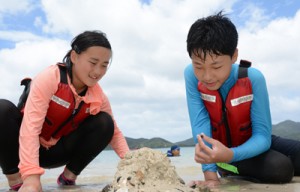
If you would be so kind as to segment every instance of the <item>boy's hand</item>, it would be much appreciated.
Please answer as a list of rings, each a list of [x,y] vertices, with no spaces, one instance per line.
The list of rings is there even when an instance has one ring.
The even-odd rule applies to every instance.
[[[198,144],[196,144],[195,149],[195,161],[202,164],[207,164],[221,162],[229,162],[232,160],[233,156],[233,151],[229,148],[224,145],[220,142],[203,134],[197,136],[198,140]],[[211,144],[212,148],[209,147],[205,145],[204,141],[205,141],[210,144]]]
[[[200,187],[206,187],[210,189],[214,188],[221,184],[220,180],[219,180],[216,172],[213,172],[207,171],[205,172],[204,173],[205,181],[193,181],[188,184],[188,186],[193,187],[191,188]]]
[[[210,189],[216,188],[217,187],[221,184],[219,180],[211,180],[203,181],[197,180],[199,181],[190,181],[192,182],[188,183],[188,186],[192,188],[199,187],[206,187]]]

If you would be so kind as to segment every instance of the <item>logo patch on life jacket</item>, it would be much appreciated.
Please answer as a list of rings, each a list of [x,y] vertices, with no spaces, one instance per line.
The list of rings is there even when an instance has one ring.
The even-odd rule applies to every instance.
[[[231,104],[232,106],[236,106],[243,103],[248,102],[253,100],[253,94],[248,95],[244,96],[234,99],[231,100]]]
[[[215,103],[216,101],[216,96],[212,95],[208,95],[208,94],[201,93],[201,98],[206,101],[213,102]]]
[[[90,108],[86,108],[85,113],[90,113]]]
[[[53,95],[51,99],[52,101],[66,108],[69,108],[70,107],[70,103],[60,98],[55,95]]]

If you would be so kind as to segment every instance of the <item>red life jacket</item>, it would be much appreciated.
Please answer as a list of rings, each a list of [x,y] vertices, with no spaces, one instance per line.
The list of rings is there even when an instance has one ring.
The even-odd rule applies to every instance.
[[[58,64],[60,71],[60,81],[57,92],[52,96],[42,129],[40,136],[41,136],[47,141],[49,141],[51,137],[55,138],[59,138],[63,136],[67,135],[76,129],[79,125],[82,122],[90,115],[89,110],[90,105],[85,103],[82,100],[77,109],[75,109],[75,99],[72,91],[68,84],[67,77],[67,71],[66,66],[62,64]],[[26,99],[21,102],[24,107],[27,97],[26,95]],[[30,82],[27,86],[27,91],[30,87]],[[23,111],[23,109],[20,110]]]
[[[227,96],[225,103],[223,101],[221,95],[218,91],[214,91],[208,90],[200,81],[198,84],[198,89],[201,94],[202,99],[207,110],[211,121],[212,131],[212,137],[218,140],[228,147],[234,147],[238,146],[242,144],[250,138],[252,134],[252,128],[250,115],[250,111],[251,105],[253,98],[251,82],[248,76],[248,69],[251,65],[251,62],[241,60],[239,67],[238,79],[234,86],[230,90]]]

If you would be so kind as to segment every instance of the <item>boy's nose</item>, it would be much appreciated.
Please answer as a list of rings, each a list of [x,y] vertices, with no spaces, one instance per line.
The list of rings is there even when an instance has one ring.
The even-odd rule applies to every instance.
[[[207,69],[208,70],[204,70],[203,76],[203,80],[205,81],[209,81],[211,79],[212,75],[211,71]]]

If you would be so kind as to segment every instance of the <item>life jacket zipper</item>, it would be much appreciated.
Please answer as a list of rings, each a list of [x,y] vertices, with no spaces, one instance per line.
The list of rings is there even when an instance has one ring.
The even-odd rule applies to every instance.
[[[224,123],[225,127],[226,135],[227,145],[229,148],[232,147],[232,142],[231,138],[230,129],[228,122],[227,113],[226,104],[225,106],[226,98],[224,103],[224,100],[223,102],[222,96],[219,90],[218,91],[218,92],[220,96],[222,104],[222,122]]]
[[[58,127],[52,135],[52,137],[55,137],[58,133],[66,124],[72,120],[72,126],[74,129],[74,124],[73,120],[76,115],[77,115],[81,108],[83,104],[83,101],[81,101],[77,109],[74,108],[71,115]],[[75,102],[75,97],[74,99],[74,104]]]

